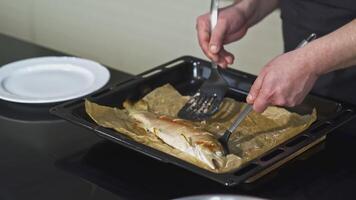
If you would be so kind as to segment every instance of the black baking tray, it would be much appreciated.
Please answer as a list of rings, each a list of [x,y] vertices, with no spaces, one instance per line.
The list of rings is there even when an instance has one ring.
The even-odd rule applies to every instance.
[[[280,145],[274,148],[255,159],[245,164],[235,171],[219,174],[208,171],[182,160],[137,142],[122,134],[117,133],[115,130],[106,128],[99,126],[85,113],[84,100],[86,98],[99,104],[114,107],[121,107],[123,102],[127,99],[134,100],[138,100],[154,89],[165,84],[170,83],[183,95],[191,95],[198,89],[201,84],[210,75],[210,62],[189,56],[184,56],[140,74],[129,80],[109,86],[89,96],[59,105],[51,109],[51,113],[69,121],[89,129],[100,136],[156,159],[160,161],[173,164],[228,186],[233,186],[242,182],[273,165],[275,163],[292,155],[302,148],[316,141],[348,121],[355,117],[355,113],[356,107],[352,105],[312,94],[308,95],[302,104],[289,110],[302,114],[311,113],[313,107],[317,109],[318,117],[317,121],[313,123],[311,127]],[[229,90],[227,96],[235,99],[239,101],[244,101],[249,90],[256,76],[233,69],[221,70],[220,72],[229,84]]]

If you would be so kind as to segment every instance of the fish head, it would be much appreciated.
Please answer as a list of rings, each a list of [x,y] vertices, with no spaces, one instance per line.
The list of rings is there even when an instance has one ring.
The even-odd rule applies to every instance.
[[[195,143],[196,154],[200,159],[201,160],[205,162],[210,168],[215,169],[219,169],[224,167],[225,163],[225,159],[223,148],[220,143],[216,141],[217,140],[210,135],[204,135],[206,136],[201,136],[194,138],[195,140],[194,145]]]

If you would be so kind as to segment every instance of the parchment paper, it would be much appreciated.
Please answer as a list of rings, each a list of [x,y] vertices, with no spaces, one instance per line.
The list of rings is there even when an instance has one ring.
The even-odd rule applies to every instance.
[[[115,129],[120,134],[125,134],[134,140],[179,158],[213,172],[220,173],[227,172],[239,168],[242,164],[255,158],[306,129],[316,120],[316,113],[315,109],[310,115],[300,115],[290,112],[285,109],[271,106],[266,111],[261,114],[256,113],[252,111],[232,135],[230,139],[230,149],[233,154],[226,155],[225,167],[218,169],[211,169],[205,164],[185,153],[171,147],[163,142],[154,135],[148,133],[144,130],[136,125],[134,121],[130,118],[126,110],[99,105],[92,102],[86,101],[85,104],[87,114],[99,125],[105,127]],[[133,104],[134,109],[148,111],[160,115],[164,115],[177,118],[177,114],[189,98],[179,94],[171,85],[167,84],[152,91],[139,101]],[[210,132],[219,137],[231,124],[245,104],[234,100],[230,98],[225,98],[218,113],[207,121],[199,122],[190,122],[195,126]]]

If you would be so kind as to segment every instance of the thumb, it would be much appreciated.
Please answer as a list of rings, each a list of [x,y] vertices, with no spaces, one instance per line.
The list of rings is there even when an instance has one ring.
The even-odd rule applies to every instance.
[[[223,23],[217,23],[217,24],[213,30],[211,34],[210,42],[209,44],[209,48],[212,53],[217,54],[221,49],[223,44],[222,44],[224,40],[226,29],[226,25]]]
[[[250,104],[254,104],[254,102],[259,94],[259,93],[261,89],[265,74],[263,73],[261,73],[254,82],[246,99],[247,103]]]

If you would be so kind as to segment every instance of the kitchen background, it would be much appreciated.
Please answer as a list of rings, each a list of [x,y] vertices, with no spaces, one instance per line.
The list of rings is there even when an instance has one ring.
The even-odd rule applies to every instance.
[[[104,64],[129,73],[137,74],[155,66],[183,55],[190,55],[205,58],[198,45],[195,29],[196,17],[209,10],[210,0],[125,0],[6,0],[0,0],[0,32],[60,51],[95,60]],[[262,66],[272,58],[282,52],[281,22],[279,16],[279,12],[275,11],[274,13],[250,30],[245,38],[241,41],[227,47],[236,55],[237,61],[232,67],[251,73],[257,74]],[[228,4],[229,0],[223,3]]]

